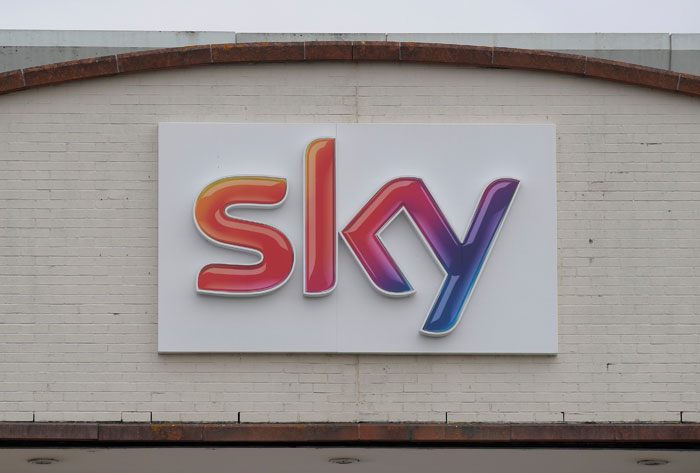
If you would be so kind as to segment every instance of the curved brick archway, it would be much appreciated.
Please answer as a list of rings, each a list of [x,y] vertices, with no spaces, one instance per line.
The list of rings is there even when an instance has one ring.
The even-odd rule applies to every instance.
[[[73,81],[129,73],[215,64],[289,62],[322,62],[329,61],[411,63],[531,70],[562,73],[617,82],[680,93],[700,97],[700,76],[583,56],[535,50],[424,43],[375,42],[294,42],[281,43],[218,44],[143,51],[40,66],[12,71],[0,74],[0,95],[22,90]]]

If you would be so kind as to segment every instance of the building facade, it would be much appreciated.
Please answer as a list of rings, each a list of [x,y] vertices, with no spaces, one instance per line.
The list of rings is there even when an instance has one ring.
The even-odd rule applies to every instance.
[[[591,57],[525,49],[385,41],[233,43],[116,54],[59,65],[29,67],[0,74],[1,257],[0,312],[0,431],[5,441],[37,447],[58,440],[90,445],[149,442],[326,444],[374,446],[392,444],[546,446],[559,443],[651,449],[660,446],[695,449],[700,443],[700,205],[700,78],[676,69],[657,69]],[[552,124],[556,126],[556,222],[558,349],[557,355],[479,355],[244,353],[158,354],[158,124],[166,122],[396,124]]]

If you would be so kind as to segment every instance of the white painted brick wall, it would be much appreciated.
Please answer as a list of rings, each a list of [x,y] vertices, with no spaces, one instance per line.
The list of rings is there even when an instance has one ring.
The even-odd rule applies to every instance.
[[[0,421],[236,421],[249,422],[348,421],[520,422],[531,421],[680,421],[700,421],[700,100],[673,94],[557,74],[412,65],[306,64],[208,67],[117,77],[26,91],[0,97]],[[156,125],[158,121],[300,122],[557,123],[560,352],[558,356],[157,355],[156,350],[156,189]]]

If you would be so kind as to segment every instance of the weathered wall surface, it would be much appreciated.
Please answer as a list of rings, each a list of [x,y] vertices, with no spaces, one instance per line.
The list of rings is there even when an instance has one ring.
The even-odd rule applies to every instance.
[[[700,421],[700,102],[695,98],[593,80],[546,73],[413,65],[365,64],[283,64],[203,67],[79,82],[0,96],[0,420],[73,421],[449,421],[680,421]],[[157,199],[157,125],[158,121],[449,123],[553,123],[557,124],[560,355],[554,356],[157,355]]]
[[[0,30],[0,72],[54,63],[143,50],[207,44],[289,41],[390,41],[440,43],[542,50],[589,56],[681,72],[700,75],[700,34],[638,33],[529,33],[525,34],[513,33],[260,33],[129,31],[62,31],[40,30]]]
[[[0,30],[0,72],[48,64],[136,51],[214,43],[228,43],[235,42],[236,34],[232,32],[200,32],[186,31],[174,32],[152,31],[112,31],[86,30],[82,31],[60,30]]]

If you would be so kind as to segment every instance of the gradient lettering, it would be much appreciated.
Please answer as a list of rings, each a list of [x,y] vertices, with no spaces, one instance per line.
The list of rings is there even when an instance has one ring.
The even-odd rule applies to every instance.
[[[386,295],[401,296],[413,294],[412,287],[384,246],[377,234],[403,209],[421,233],[446,275],[444,280],[422,328],[421,333],[431,336],[443,336],[449,333],[457,326],[519,185],[519,181],[511,178],[498,179],[489,184],[482,195],[464,241],[458,238],[422,180],[417,178],[399,178],[389,182],[378,191],[351,221],[342,232],[343,237],[374,286]]]
[[[272,291],[282,286],[292,274],[294,263],[294,250],[288,238],[280,231],[270,226],[228,216],[228,210],[237,207],[276,207],[284,202],[287,192],[286,180],[281,178],[263,177],[231,177],[218,180],[206,187],[196,199],[194,210],[195,225],[204,237],[213,243],[228,248],[251,252],[259,256],[260,262],[250,265],[210,264],[201,269],[197,277],[196,286],[198,292],[217,295],[238,296],[257,295]]]
[[[304,294],[308,296],[320,296],[328,294],[333,290],[336,284],[337,249],[335,183],[335,139],[319,139],[312,142],[306,149],[304,165],[305,190],[304,217]]]

